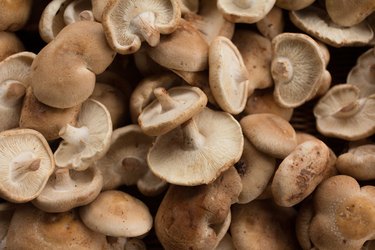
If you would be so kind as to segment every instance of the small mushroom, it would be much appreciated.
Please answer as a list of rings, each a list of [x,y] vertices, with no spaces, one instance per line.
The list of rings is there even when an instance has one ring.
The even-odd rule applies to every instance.
[[[26,23],[30,16],[33,3],[33,0],[11,0],[13,1],[5,0],[0,0],[0,31],[16,31],[21,29]]]
[[[2,61],[9,56],[22,51],[24,50],[24,46],[20,39],[19,39],[15,33],[3,31],[0,31],[0,62]]]
[[[176,30],[181,13],[179,2],[178,0],[158,0],[154,1],[124,0],[114,0],[108,2],[102,15],[102,22],[107,39],[112,48],[121,54],[128,54],[136,52],[140,47],[142,41],[146,41],[151,46],[156,46],[160,40],[160,34],[169,34]]]
[[[56,165],[59,167],[65,167],[80,171],[87,169],[91,164],[102,157],[107,151],[110,145],[110,140],[112,132],[112,124],[108,110],[106,109],[104,105],[92,99],[90,99],[83,103],[80,111],[76,126],[66,125],[60,130],[59,135],[63,140],[57,149],[54,154]]]
[[[256,23],[256,26],[260,33],[265,37],[271,40],[277,35],[282,33],[284,29],[285,24],[283,16],[283,12],[281,8],[274,6],[267,15]]]
[[[0,196],[5,199],[12,202],[20,203],[29,201],[37,197],[42,191],[47,182],[49,177],[53,172],[55,166],[52,152],[45,138],[37,131],[29,129],[18,129],[14,130],[7,130],[0,133],[1,156],[0,169],[1,180],[0,185]]]
[[[64,16],[63,14],[65,24],[68,25],[75,22],[84,20],[89,21],[94,21],[94,14],[93,16],[91,1],[89,0],[73,0],[73,1],[69,3],[66,7],[64,11]]]
[[[290,10],[290,11],[294,10],[298,10],[303,9],[307,7],[312,4],[315,0],[276,0],[276,1],[275,5],[283,9]]]

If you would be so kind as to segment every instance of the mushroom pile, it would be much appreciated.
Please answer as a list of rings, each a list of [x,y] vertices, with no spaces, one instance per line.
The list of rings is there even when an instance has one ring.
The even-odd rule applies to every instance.
[[[291,249],[348,250],[375,249],[375,48],[375,1],[327,0],[86,0],[0,0],[0,249],[123,249],[212,250]]]

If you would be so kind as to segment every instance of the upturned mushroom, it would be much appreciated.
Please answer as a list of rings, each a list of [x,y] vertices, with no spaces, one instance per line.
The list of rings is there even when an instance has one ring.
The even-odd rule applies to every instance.
[[[112,48],[121,54],[128,54],[136,52],[140,48],[142,41],[146,41],[151,46],[157,46],[160,40],[160,34],[170,34],[176,30],[181,14],[179,0],[170,0],[144,1],[132,0],[128,1],[122,0],[114,0],[108,2],[102,15],[102,22],[107,39]]]
[[[2,61],[9,56],[16,53],[20,52],[24,50],[24,46],[20,39],[19,39],[15,33],[3,31],[0,31],[0,62]]]
[[[63,140],[57,149],[54,154],[56,165],[63,168],[65,167],[80,171],[87,169],[91,164],[105,155],[110,145],[110,140],[112,133],[112,124],[108,110],[106,109],[104,105],[92,99],[90,99],[83,103],[79,114],[76,126],[66,125],[60,130],[59,135]]]
[[[11,0],[13,1],[5,0],[0,0],[0,31],[16,31],[21,29],[26,23],[31,13],[32,3],[33,5],[33,0]]]

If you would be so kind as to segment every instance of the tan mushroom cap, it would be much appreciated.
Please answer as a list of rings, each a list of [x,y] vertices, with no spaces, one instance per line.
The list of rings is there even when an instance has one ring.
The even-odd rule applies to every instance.
[[[319,89],[321,77],[324,71],[325,65],[321,51],[319,46],[313,39],[306,35],[301,33],[282,33],[274,38],[272,42],[272,46],[274,54],[271,67],[271,73],[275,83],[274,96],[277,103],[284,107],[298,107],[308,100],[315,96]],[[305,59],[309,57],[309,61]]]
[[[146,135],[143,133],[138,125],[128,125],[113,131],[110,146],[106,154],[102,158],[95,162],[95,166],[100,170],[104,178],[103,190],[114,189],[122,185],[133,185],[147,172],[148,168],[146,160],[148,151],[153,142],[154,138]]]
[[[364,53],[358,58],[355,66],[351,70],[347,76],[347,83],[357,86],[360,90],[360,96],[365,97],[370,95],[375,94],[375,54],[374,49],[370,49]]]
[[[179,2],[178,0],[157,0],[153,1],[125,0],[113,0],[108,2],[102,15],[102,22],[107,39],[112,48],[121,54],[128,54],[136,52],[140,47],[142,41],[146,41],[151,46],[156,46],[160,40],[160,34],[169,34],[176,30],[181,14]]]
[[[64,21],[66,25],[68,25],[75,22],[84,20],[89,21],[94,21],[94,16],[92,10],[92,5],[90,0],[73,0],[72,2],[67,5],[64,11]]]
[[[148,135],[153,136],[157,136],[162,135],[176,128],[203,110],[207,103],[207,96],[199,88],[195,87],[181,86],[183,87],[174,87],[167,90],[163,88],[158,88],[154,89],[155,100],[145,107],[138,118],[138,122],[143,132]]]
[[[254,23],[264,18],[274,5],[276,0],[265,0],[261,1],[251,0],[218,0],[217,5],[218,9],[222,12],[225,18],[231,22],[236,23]]]
[[[356,180],[351,177],[343,175],[338,175],[330,178],[323,182],[317,189],[314,196],[314,206],[316,214],[312,220],[310,227],[310,237],[314,246],[319,249],[360,249],[367,240],[375,240],[375,186],[366,186],[360,187]]]
[[[248,78],[248,73],[241,55],[236,46],[227,38],[218,35],[212,42],[209,48],[209,84],[214,98],[223,111],[233,114],[239,114],[244,110],[248,96],[252,91]]]
[[[240,125],[230,114],[224,112],[214,111],[206,108],[180,127],[175,129],[168,133],[158,137],[148,154],[147,161],[151,170],[154,174],[172,184],[191,186],[209,183],[213,181],[224,171],[230,167],[240,159],[243,148],[243,137]]]
[[[313,111],[316,118],[316,123],[318,131],[324,135],[351,141],[358,140],[370,136],[375,133],[375,115],[374,111],[375,107],[375,94],[365,98],[360,98],[360,90],[355,86],[348,84],[338,84],[331,88],[319,101],[315,106]]]
[[[55,166],[52,152],[45,138],[37,131],[29,129],[17,129],[15,130],[8,130],[0,133],[1,154],[0,169],[0,196],[5,199],[17,203],[30,201],[38,196],[42,191],[54,169]]]
[[[46,213],[30,205],[25,206],[23,205],[16,209],[11,222],[7,236],[6,249],[12,250],[21,249],[54,249],[58,250],[71,249],[105,249],[108,247],[105,235],[94,232],[89,229],[83,224],[75,210],[63,213]]]
[[[24,50],[24,47],[22,41],[18,38],[16,34],[12,32],[0,31],[0,62],[2,61],[9,56],[16,53],[20,52]]]
[[[342,174],[348,175],[358,180],[371,180],[375,179],[375,171],[374,167],[375,161],[375,144],[367,144],[359,146],[349,149],[348,153],[341,154],[337,159],[336,166],[339,172]]]
[[[277,207],[271,200],[256,200],[246,204],[236,204],[232,206],[232,220],[230,230],[235,249],[242,250],[269,249],[298,249],[298,244],[295,238],[294,221],[297,212],[292,208]]]
[[[31,66],[36,56],[33,52],[20,52],[11,55],[0,62],[0,84],[9,80],[14,81],[21,83],[26,87],[29,85],[29,79],[31,71]]]
[[[285,23],[282,9],[276,6],[274,6],[267,15],[256,23],[256,26],[259,32],[265,37],[271,40],[277,35],[282,33],[284,29]]]
[[[320,140],[314,139],[316,140],[310,140],[298,145],[281,163],[275,173],[272,183],[272,191],[274,200],[279,206],[290,207],[300,202],[313,192],[314,190],[326,176],[328,165],[330,154],[329,148]]]
[[[101,233],[108,236],[119,237],[137,237],[146,234],[151,228],[153,223],[153,219],[146,205],[140,200],[126,193],[115,190],[101,192],[98,197],[93,202],[88,205],[81,207],[79,211],[81,218],[85,225],[94,231]]]
[[[68,211],[73,208],[84,205],[86,205],[93,201],[99,194],[102,188],[103,178],[101,174],[97,168],[92,167],[84,171],[78,171],[70,170],[66,168],[62,169],[58,168],[50,178],[40,195],[32,201],[33,205],[46,212],[55,213],[59,213]]]
[[[299,10],[307,7],[312,4],[315,0],[276,0],[276,1],[275,5],[281,8],[288,10]]]
[[[112,133],[112,124],[108,110],[106,109],[104,105],[92,99],[90,99],[82,104],[76,127],[74,127],[68,124],[61,129],[59,134],[63,139],[56,151],[54,152],[55,162],[58,167],[65,167],[81,171],[86,169],[94,162],[102,157],[107,151],[110,145],[110,140]]]
[[[283,159],[287,156],[294,150],[297,145],[296,133],[292,126],[287,121],[280,117],[276,115],[267,113],[261,114],[254,114],[246,116],[241,119],[240,123],[244,134],[255,147],[260,151],[266,154],[276,158]]]
[[[67,124],[75,126],[77,121],[81,106],[82,105],[78,105],[71,108],[63,109],[54,108],[46,105],[38,101],[34,95],[33,95],[31,87],[27,88],[25,97],[24,97],[21,111],[19,119],[19,128],[28,128],[36,130],[42,134],[47,141],[58,139],[59,137],[59,131]]]
[[[310,6],[306,8],[301,10],[289,12],[289,16],[294,25],[308,34],[325,43],[334,47],[351,46],[357,46],[366,45],[373,38],[374,34],[370,26],[365,22],[363,22],[348,28],[339,26],[334,24],[330,19],[325,11],[321,9],[314,6]]]
[[[241,178],[242,186],[242,190],[238,198],[239,199],[238,203],[243,204],[248,203],[257,198],[266,188],[269,182],[273,176],[275,171],[276,165],[275,159],[258,151],[249,141],[246,137],[244,140],[244,147],[241,159],[235,165],[238,172]]]
[[[102,73],[112,62],[116,53],[111,50],[106,41],[101,23],[89,21],[80,21],[67,26],[61,31],[57,37],[40,51],[33,62],[32,67],[30,86],[31,84],[34,94],[39,101],[49,106],[59,108],[68,108],[82,103],[92,94],[95,84],[96,74]]]
[[[21,29],[26,23],[30,15],[33,2],[32,0],[0,0],[0,32],[5,30],[10,31],[16,31]]]

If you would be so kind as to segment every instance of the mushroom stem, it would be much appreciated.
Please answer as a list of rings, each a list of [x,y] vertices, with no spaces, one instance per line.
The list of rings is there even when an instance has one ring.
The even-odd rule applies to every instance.
[[[59,136],[64,139],[67,143],[77,146],[81,147],[85,147],[89,137],[89,129],[85,126],[83,126],[79,128],[74,127],[69,124],[66,124],[59,132]]]
[[[0,101],[2,105],[10,107],[15,105],[20,102],[19,101],[25,94],[26,90],[25,86],[20,82],[16,80],[7,80],[3,82],[2,82],[0,86],[0,97],[1,101]]]
[[[146,41],[149,45],[153,47],[157,45],[159,43],[160,39],[160,35],[159,31],[155,28],[154,24],[156,18],[154,13],[150,11],[146,11],[141,13],[131,20],[130,25],[130,27],[134,29],[134,33],[138,34],[138,35]]]
[[[25,175],[30,172],[32,172],[37,171],[40,167],[40,165],[41,159],[37,157],[34,153],[30,152],[22,152],[11,161],[11,168],[13,172],[13,178],[16,179],[20,179]]]
[[[250,8],[253,4],[253,0],[235,0],[233,1],[235,5],[243,9],[245,9]]]
[[[79,19],[82,21],[95,21],[94,18],[93,12],[89,10],[86,10],[82,11],[79,15]]]
[[[183,141],[184,139],[182,146],[184,150],[195,150],[200,148],[204,145],[205,139],[205,137],[200,133],[198,128],[193,118],[181,125],[181,126],[183,134]]]
[[[347,118],[352,116],[358,112],[362,106],[363,102],[364,102],[363,99],[362,99],[351,102],[336,112],[333,116],[339,118]]]
[[[271,66],[271,72],[274,79],[281,82],[285,83],[289,83],[292,80],[293,76],[293,66],[288,57],[277,57],[273,59]]]
[[[57,190],[65,190],[68,188],[72,188],[74,185],[70,175],[70,170],[67,168],[57,168],[57,170],[55,172],[55,177],[54,188]]]
[[[166,112],[170,110],[175,108],[177,106],[177,102],[171,98],[166,89],[161,87],[157,87],[159,88],[155,88],[153,92],[155,96],[159,102],[161,106],[163,111]]]

